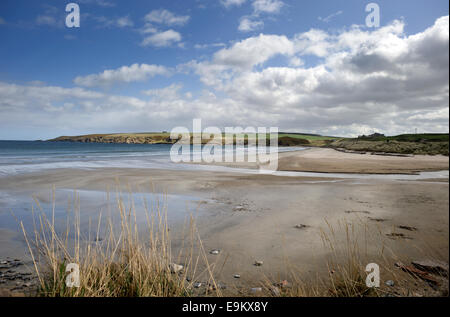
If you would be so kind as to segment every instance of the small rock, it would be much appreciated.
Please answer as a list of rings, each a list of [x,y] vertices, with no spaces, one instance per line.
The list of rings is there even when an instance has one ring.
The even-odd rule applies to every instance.
[[[175,264],[176,263],[171,263],[169,266],[171,273],[177,273],[179,272],[184,268],[183,265]]]
[[[200,288],[203,284],[201,282],[197,282],[195,283],[194,283],[193,287],[196,288]]]
[[[256,266],[262,266],[263,265],[263,261],[255,261],[254,264]]]
[[[387,280],[385,283],[386,285],[391,287],[395,285],[393,284],[395,284],[393,280]]]
[[[309,227],[309,226],[302,224],[298,224],[293,228],[300,229],[304,229]]]
[[[241,276],[239,274],[235,274],[234,277],[234,278],[239,279]]]
[[[257,293],[262,292],[262,288],[260,287],[254,287],[256,288],[251,288],[251,293]]]
[[[212,251],[211,249],[210,254],[217,255],[220,253],[220,250],[216,249],[213,250]]]
[[[237,211],[241,211],[245,210],[245,207],[243,206],[237,206],[232,210]]]

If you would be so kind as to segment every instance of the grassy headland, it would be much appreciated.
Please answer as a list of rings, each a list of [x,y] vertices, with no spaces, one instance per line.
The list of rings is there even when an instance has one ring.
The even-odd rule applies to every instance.
[[[423,155],[449,155],[449,134],[405,134],[394,136],[387,136],[376,134],[369,136],[361,136],[357,138],[345,138],[313,134],[280,132],[278,135],[278,146],[298,146],[327,147],[359,152],[410,154]],[[106,134],[94,134],[75,136],[61,136],[48,141],[80,142],[87,143],[111,143],[134,144],[172,144],[178,141],[177,139],[171,139],[169,132],[150,132],[146,133],[128,133]],[[210,138],[206,138],[204,133],[201,143],[204,144],[214,141]],[[223,133],[221,141],[223,145],[231,143]],[[245,146],[248,144],[248,135],[238,135],[238,137],[243,137]],[[194,136],[191,132],[189,143],[193,144]],[[266,144],[269,144],[270,135],[266,135]],[[236,137],[232,137],[233,144],[236,144]],[[257,145],[259,137],[255,137]]]
[[[404,135],[392,136],[377,135],[367,136],[362,136],[352,139],[338,139],[328,145],[331,147],[337,149],[342,149],[360,152],[409,154],[422,155],[449,155],[449,134],[402,134]]]
[[[62,136],[49,140],[50,141],[78,142],[89,143],[113,143],[136,144],[172,144],[178,141],[175,139],[170,139],[170,133],[165,132],[159,133],[152,132],[154,133],[129,133],[107,134],[94,134],[75,136]],[[278,145],[283,146],[323,146],[328,144],[332,141],[338,139],[335,137],[331,137],[312,134],[282,133],[278,133]],[[201,143],[205,144],[213,140],[210,138],[205,138],[204,134]],[[222,134],[222,144],[226,144],[227,140],[226,135]],[[244,144],[248,144],[248,136],[243,134]],[[192,145],[194,136],[191,132],[190,142]],[[270,136],[266,134],[266,141],[268,144]],[[236,137],[233,137],[233,144],[236,144]],[[256,139],[256,143],[258,143],[257,136]],[[239,137],[242,135],[236,135]]]

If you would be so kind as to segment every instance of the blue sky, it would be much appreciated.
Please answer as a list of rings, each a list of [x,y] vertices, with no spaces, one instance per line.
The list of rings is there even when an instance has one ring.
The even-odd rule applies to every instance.
[[[262,0],[185,0],[157,1],[77,0],[81,13],[81,28],[68,28],[64,25],[67,1],[57,0],[52,1],[2,0],[0,7],[0,139],[41,139],[70,134],[169,130],[178,125],[190,126],[193,118],[201,117],[206,125],[278,126],[280,130],[312,132],[324,134],[354,135],[374,131],[393,133],[411,132],[413,124],[423,132],[448,131],[448,81],[442,80],[448,71],[448,1],[377,1],[381,11],[381,24],[379,28],[365,27],[367,1],[354,0],[314,1]],[[429,54],[438,54],[443,64],[436,67],[421,55],[431,42],[437,49]],[[378,63],[370,72],[353,69],[357,58],[362,57],[365,66],[375,58]],[[420,81],[435,80],[440,83],[420,92],[411,93]],[[398,89],[391,92],[391,98],[369,92],[398,85]],[[422,74],[407,70],[415,62]],[[344,78],[343,87],[330,88],[342,81],[337,78]],[[411,100],[422,101],[411,106]]]

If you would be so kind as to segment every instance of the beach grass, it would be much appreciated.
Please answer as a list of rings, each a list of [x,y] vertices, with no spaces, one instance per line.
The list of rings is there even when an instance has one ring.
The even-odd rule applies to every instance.
[[[184,254],[172,254],[166,210],[159,203],[157,211],[145,208],[147,223],[146,230],[139,230],[134,205],[125,206],[124,202],[118,195],[117,202],[118,222],[112,214],[104,219],[100,215],[93,235],[84,233],[80,226],[80,213],[75,206],[64,232],[57,233],[54,214],[48,218],[44,212],[35,213],[35,227],[30,235],[21,224],[34,265],[39,282],[36,296],[53,297],[169,297],[190,296],[193,288],[188,276],[209,275],[210,284],[215,285],[201,242],[196,244],[197,233],[192,218],[187,229],[189,238],[183,249]],[[79,287],[67,287],[68,274],[67,270],[69,262],[79,265]],[[202,251],[195,258],[192,252],[194,248]],[[103,239],[99,238],[102,226],[108,228],[102,233]],[[202,272],[197,272],[200,263],[204,263]],[[173,262],[183,257],[183,263]],[[221,291],[216,288],[218,296]]]
[[[145,207],[146,221],[145,230],[140,229],[133,201],[126,205],[120,194],[116,194],[116,209],[103,218],[101,213],[95,223],[90,223],[88,233],[81,228],[79,204],[75,200],[73,208],[68,214],[65,230],[61,231],[56,227],[54,205],[50,216],[42,211],[33,209],[34,230],[30,233],[21,225],[34,265],[39,284],[35,295],[46,297],[169,297],[224,296],[215,276],[214,264],[209,263],[201,238],[192,216],[183,229],[186,233],[180,249],[175,255],[172,250],[171,236],[167,220],[167,208],[162,204],[158,204],[156,209]],[[393,253],[380,237],[382,233],[368,227],[367,223],[343,221],[333,225],[325,221],[326,226],[319,231],[328,258],[321,264],[327,273],[316,277],[306,276],[294,265],[288,263],[288,280],[281,280],[262,274],[259,280],[260,291],[253,293],[249,287],[236,289],[239,296],[308,297],[368,297],[391,296],[416,296],[413,290],[431,287],[417,276],[394,268],[395,261],[409,261]],[[382,284],[376,288],[366,286],[366,265],[375,261],[383,274]],[[79,287],[68,287],[68,266],[72,262],[79,266]],[[205,293],[199,293],[194,286],[197,280],[208,280]],[[369,256],[368,245],[376,243],[379,251],[376,257]],[[395,288],[384,283],[388,277],[396,282]],[[446,294],[444,289],[438,294]]]

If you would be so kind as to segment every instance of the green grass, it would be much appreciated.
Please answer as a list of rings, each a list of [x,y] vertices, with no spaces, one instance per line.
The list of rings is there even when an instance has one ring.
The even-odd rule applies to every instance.
[[[449,134],[439,133],[441,134],[405,134],[394,136],[369,137],[360,137],[359,139],[370,141],[386,141],[411,142],[424,142],[422,141],[431,142],[449,142]]]
[[[283,133],[278,135],[279,139],[281,137],[288,136],[286,137],[299,138],[304,139],[312,141],[321,140],[334,140],[339,139],[338,137],[326,136],[305,135],[303,134],[291,134]]]

